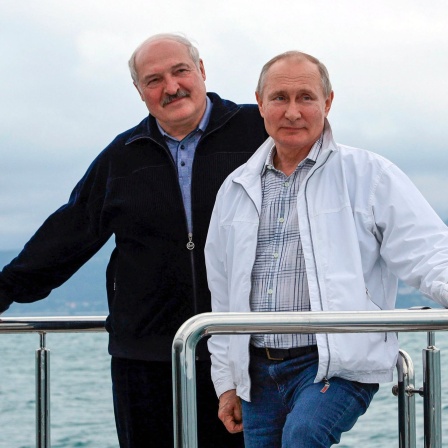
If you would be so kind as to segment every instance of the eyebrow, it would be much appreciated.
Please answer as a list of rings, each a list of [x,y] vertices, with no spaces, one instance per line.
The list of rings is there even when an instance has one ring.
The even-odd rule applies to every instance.
[[[284,90],[276,90],[269,93],[269,97],[284,96],[289,96],[289,95],[288,91]],[[300,95],[304,95],[304,94],[308,95],[313,96],[314,92],[313,91],[309,89],[303,88],[304,89],[300,89],[297,91]]]
[[[270,93],[269,94],[270,97],[283,96],[287,95],[287,93],[283,90],[276,90]]]

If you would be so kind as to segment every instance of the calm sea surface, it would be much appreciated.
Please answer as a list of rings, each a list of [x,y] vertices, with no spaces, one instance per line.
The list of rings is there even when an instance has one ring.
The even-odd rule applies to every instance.
[[[107,335],[103,333],[48,334],[47,347],[51,352],[51,432],[52,448],[117,448],[112,403],[109,369],[110,358],[107,353]],[[0,448],[35,448],[35,352],[39,344],[39,337],[34,334],[0,334]],[[345,448],[365,447],[370,448],[398,447],[397,426],[397,400],[391,393],[392,383],[382,385],[369,410],[358,422],[354,429],[343,437],[339,446]],[[401,347],[409,353],[414,361],[417,387],[421,387],[423,382],[421,352],[427,341],[425,333],[402,333],[400,337]],[[442,386],[448,378],[448,341],[444,333],[436,333],[436,345],[442,353]],[[442,392],[443,423],[443,446],[448,446],[448,386]],[[422,398],[416,396],[417,422],[417,446],[423,446],[423,416]]]

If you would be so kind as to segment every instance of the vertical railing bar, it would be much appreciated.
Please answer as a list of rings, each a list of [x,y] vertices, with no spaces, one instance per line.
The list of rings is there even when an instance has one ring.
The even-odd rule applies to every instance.
[[[50,357],[50,352],[46,347],[46,332],[40,332],[40,348],[36,352],[36,448],[50,448],[51,444],[50,435]]]
[[[39,349],[36,350],[35,357],[35,395],[36,403],[35,408],[36,420],[35,424],[36,430],[36,448],[51,448],[50,429],[50,351],[46,349],[46,332],[59,332],[63,333],[76,332],[101,332],[105,331],[105,316],[75,316],[27,317],[1,317],[0,319],[0,334],[5,333],[38,333],[40,338]]]
[[[186,344],[176,344],[176,339],[173,344],[173,388],[174,432],[174,448],[186,447],[191,448],[198,448],[197,433],[197,413],[196,390],[196,360],[195,351],[197,343],[201,338],[200,334],[190,335]]]
[[[179,357],[183,356],[182,351],[178,352],[174,352],[175,359],[173,363],[172,377],[173,383],[173,418],[174,426],[173,430],[174,442],[175,447],[182,446],[183,435],[181,430],[183,426],[179,423],[184,421],[182,405],[183,400],[182,393],[186,388],[181,384],[185,377],[185,372],[183,368],[184,364]]]
[[[400,349],[397,363],[398,385],[394,393],[398,398],[398,410],[399,444],[399,448],[416,448],[416,423],[414,387],[415,381],[414,368],[412,360],[408,353]]]
[[[435,336],[434,332],[428,332],[428,347],[422,351],[424,376],[423,387],[424,393],[423,397],[424,401],[424,444],[425,448],[442,448],[441,415],[441,378],[440,355],[440,350],[435,347]]]
[[[427,342],[428,348],[430,347],[434,347],[435,345],[435,333],[430,331],[430,332],[427,333]]]

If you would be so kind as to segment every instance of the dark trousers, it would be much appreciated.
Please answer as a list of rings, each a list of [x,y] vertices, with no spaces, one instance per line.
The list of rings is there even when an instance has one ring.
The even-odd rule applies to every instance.
[[[170,362],[153,362],[125,359],[112,357],[111,368],[115,417],[118,436],[121,448],[173,448],[173,435],[172,367]],[[210,361],[198,361],[196,365],[198,416],[198,448],[244,448],[242,433],[235,435],[229,434],[217,416],[218,408],[218,402],[210,376]]]

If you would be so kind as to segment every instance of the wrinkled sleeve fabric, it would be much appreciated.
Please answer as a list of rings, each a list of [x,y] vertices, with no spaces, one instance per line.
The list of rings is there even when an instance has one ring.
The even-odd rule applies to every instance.
[[[372,205],[373,214],[381,243],[381,256],[385,261],[389,269],[398,277],[444,307],[448,308],[448,228],[429,204],[409,178],[398,168],[391,163],[383,172],[374,190]]]

